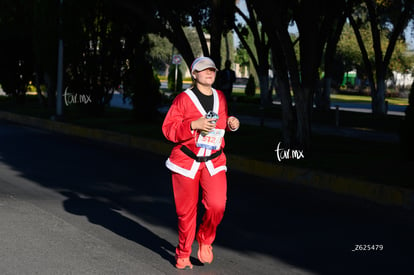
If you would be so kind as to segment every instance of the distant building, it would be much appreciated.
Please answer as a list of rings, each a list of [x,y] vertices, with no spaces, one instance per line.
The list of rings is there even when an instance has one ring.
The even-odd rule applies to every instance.
[[[393,79],[391,79],[387,80],[387,87],[393,86],[395,87],[406,88],[410,88],[414,80],[414,78],[411,72],[402,73],[394,71],[393,72]]]

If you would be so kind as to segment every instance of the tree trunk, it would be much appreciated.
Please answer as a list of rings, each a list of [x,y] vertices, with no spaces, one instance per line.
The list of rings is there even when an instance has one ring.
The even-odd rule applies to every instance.
[[[286,72],[289,72],[289,76],[291,87],[293,91],[295,100],[297,125],[296,132],[296,140],[295,145],[299,148],[305,150],[310,149],[310,136],[311,128],[309,114],[309,95],[308,97],[309,90],[305,90],[303,86],[299,72],[299,66],[296,57],[291,39],[289,34],[286,29],[279,29],[278,34],[279,39],[280,37],[280,45],[283,50],[284,60],[286,62],[287,68]]]
[[[50,76],[50,74],[46,72],[44,74],[44,78],[46,86],[47,95],[48,99],[48,107],[50,108],[54,108],[56,105],[56,82],[54,78]]]
[[[309,88],[301,88],[301,91],[295,93],[295,101],[297,120],[297,137],[298,147],[303,150],[308,151],[310,150],[311,142],[311,133],[310,106],[311,99],[310,101],[310,96],[311,92]]]
[[[371,93],[372,101],[372,108],[373,114],[382,115],[382,114],[386,114],[385,99],[385,94],[386,88],[385,81],[382,77],[382,79],[378,79],[377,84],[377,88],[375,92]]]
[[[323,111],[330,111],[330,98],[332,82],[332,77],[335,66],[335,58],[336,48],[340,38],[346,18],[346,13],[343,13],[339,19],[335,23],[332,32],[328,37],[325,54],[325,73],[324,77],[323,88],[320,94],[316,98],[316,108]]]
[[[330,98],[332,82],[332,77],[325,75],[323,82],[323,88],[321,91],[321,93],[318,98],[319,103],[318,101],[317,107],[319,110],[328,111],[330,110],[330,104],[331,106]]]
[[[225,60],[230,60],[230,48],[229,44],[228,33],[226,33],[225,35],[224,33],[225,47],[226,51],[226,55]]]
[[[286,148],[291,148],[296,143],[295,136],[295,126],[296,128],[292,103],[292,98],[290,92],[290,88],[289,81],[287,75],[280,72],[281,73],[276,73],[277,83],[275,86],[277,92],[280,97],[281,102],[282,114],[282,127],[283,143]]]
[[[222,25],[223,19],[221,11],[222,5],[222,0],[213,0],[211,5],[212,9],[211,16],[211,24],[210,33],[211,37],[210,44],[210,56],[217,66],[220,67],[221,63],[221,42],[222,32],[223,30]]]
[[[264,72],[263,69],[259,74],[258,72],[259,81],[260,93],[261,103],[262,107],[268,107],[270,104],[269,95],[268,97],[269,89],[269,79],[268,72]]]
[[[208,46],[207,41],[204,34],[203,28],[200,22],[201,20],[198,15],[198,13],[194,12],[192,15],[196,31],[198,35],[200,41],[201,49],[202,47],[202,52],[204,56],[208,56],[210,55]]]

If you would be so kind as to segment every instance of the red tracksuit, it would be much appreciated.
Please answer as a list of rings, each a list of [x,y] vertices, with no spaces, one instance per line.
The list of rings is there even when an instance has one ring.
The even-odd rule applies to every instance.
[[[209,156],[220,150],[209,149],[197,147],[196,142],[199,136],[199,132],[190,129],[190,123],[205,115],[208,110],[204,110],[196,95],[189,88],[176,97],[167,114],[162,127],[162,131],[166,138],[176,144],[166,162],[166,166],[172,171],[172,180],[176,210],[178,217],[178,229],[179,243],[176,250],[176,255],[181,258],[189,257],[191,253],[191,247],[196,234],[196,219],[200,185],[202,189],[202,202],[206,210],[197,234],[197,241],[204,244],[212,244],[215,238],[217,227],[223,218],[226,202],[227,183],[226,176],[226,158],[223,152],[214,159],[203,162],[199,162],[190,157],[181,150],[181,146],[185,146],[198,156]],[[223,93],[213,89],[213,96],[214,100],[213,111],[220,116],[216,124],[216,129],[228,130],[227,121],[227,104]],[[225,143],[223,138],[219,149],[224,149]]]

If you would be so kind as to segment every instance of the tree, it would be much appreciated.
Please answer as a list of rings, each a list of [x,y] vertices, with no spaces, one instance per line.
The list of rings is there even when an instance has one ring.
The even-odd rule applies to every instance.
[[[152,66],[148,59],[148,56],[145,49],[139,49],[140,46],[145,46],[141,44],[136,47],[135,53],[132,57],[130,65],[126,71],[124,78],[124,91],[132,100],[134,117],[139,121],[144,121],[146,122],[158,119],[158,114],[156,109],[159,105],[161,101],[161,95],[159,91],[160,83],[156,76],[156,74],[153,70]]]
[[[52,0],[41,1],[41,0],[34,1],[33,13],[33,20],[32,24],[33,28],[33,34],[32,38],[33,42],[34,62],[35,81],[34,81],[39,98],[42,105],[45,105],[51,109],[55,107],[56,97],[56,78],[58,39],[58,30],[57,25],[58,15],[56,1]],[[43,98],[40,85],[45,83],[47,100]]]
[[[28,49],[31,49],[33,41],[31,35],[32,31],[33,7],[33,3],[20,0],[16,1],[10,0],[1,1],[0,8],[0,82],[5,92],[20,99],[24,99],[25,90],[25,86],[32,76],[33,66],[33,56]]]
[[[347,71],[357,69],[358,77],[362,79],[367,79],[367,73],[366,68],[364,65],[362,54],[355,35],[351,26],[347,23],[344,27],[337,49],[337,54],[344,66],[344,70]],[[398,39],[396,43],[395,48],[388,67],[386,78],[392,77],[391,71],[395,71],[404,73],[408,70],[411,70],[413,64],[414,64],[412,56],[407,55],[407,45],[402,39]],[[364,27],[360,26],[359,32],[366,48],[368,59],[372,65],[375,61],[375,56],[370,27],[368,24]],[[388,41],[387,32],[383,31],[380,36],[382,49],[384,51],[386,50],[386,46]]]
[[[344,67],[344,71],[350,71],[354,69],[358,69],[358,73],[366,75],[362,58],[361,50],[359,48],[357,40],[355,35],[350,24],[345,24],[339,41],[337,47],[337,55],[341,60]],[[359,29],[363,40],[367,43],[370,41],[369,45],[372,45],[372,40],[368,29]],[[371,50],[368,53],[369,59],[374,59],[372,47],[368,47],[367,50]]]
[[[410,90],[409,99],[409,104],[405,111],[405,116],[401,124],[400,133],[400,149],[402,158],[406,160],[413,161],[414,159],[414,83],[413,83]]]
[[[397,1],[365,0],[355,9],[349,13],[348,17],[351,25],[354,31],[360,48],[370,84],[372,101],[372,110],[374,114],[385,114],[386,110],[385,101],[385,81],[389,64],[398,39],[402,34],[412,15],[414,7],[412,1]],[[366,22],[369,22],[372,38],[372,44],[375,58],[373,63],[370,61],[367,49],[367,46],[362,37],[360,30]],[[389,39],[384,55],[381,40],[381,32],[386,32]]]
[[[230,30],[229,23],[234,20],[234,1],[216,0],[206,0],[194,2],[189,0],[175,1],[156,0],[148,2],[139,2],[131,0],[122,0],[117,3],[138,15],[148,26],[151,32],[167,38],[174,46],[182,56],[187,64],[191,64],[195,57],[191,44],[183,28],[187,26],[191,26],[195,28],[198,36],[198,40],[201,46],[203,55],[211,57],[217,65],[221,64],[221,46],[222,36]],[[205,32],[211,35],[211,44],[209,50],[207,41],[205,37]]]
[[[337,45],[340,39],[340,36],[343,30],[343,27],[345,23],[347,14],[346,9],[349,9],[350,2],[339,1],[338,4],[338,8],[335,13],[337,13],[336,18],[332,22],[331,31],[329,31],[327,36],[326,47],[324,55],[324,74],[323,89],[318,89],[315,98],[315,104],[317,109],[324,111],[330,111],[330,98],[332,82],[334,79],[337,72],[338,60],[336,57],[336,53]],[[347,6],[342,6],[347,4]]]
[[[241,45],[239,45],[236,50],[235,62],[240,65],[240,69],[243,75],[244,74],[246,69],[250,74],[250,72],[248,69],[250,65],[250,59],[246,49]]]
[[[305,0],[303,1],[285,1],[279,0],[271,3],[264,1],[255,1],[254,4],[255,9],[271,41],[271,47],[275,62],[276,71],[281,75],[278,79],[282,84],[283,89],[282,93],[284,99],[282,104],[292,105],[288,97],[289,91],[289,87],[292,87],[295,103],[296,127],[295,125],[295,141],[287,140],[288,144],[296,145],[304,150],[309,150],[311,143],[311,115],[313,107],[313,97],[318,88],[319,82],[319,68],[321,64],[322,56],[328,37],[330,37],[338,15],[344,6],[342,2],[322,0],[316,1]],[[294,44],[288,31],[288,23],[293,20],[297,23],[299,34],[300,59],[298,60],[295,54]],[[292,107],[288,105],[283,111],[284,116],[283,119],[287,125],[283,129],[285,130],[294,128],[288,124],[293,122],[291,113]],[[290,139],[293,135],[287,133],[284,137]]]
[[[234,25],[234,29],[239,38],[244,50],[246,51],[258,75],[261,99],[262,106],[267,106],[270,104],[269,89],[269,56],[270,48],[268,39],[266,34],[261,26],[255,13],[252,1],[246,0],[246,3],[248,14],[244,14],[237,6],[236,9],[237,13],[243,18],[246,23],[246,25],[239,24],[238,26]],[[248,37],[249,35],[253,37],[249,42]]]
[[[77,11],[79,3],[73,2],[69,2],[64,8],[66,12],[64,20],[65,32],[64,31],[66,48],[65,62],[70,71],[66,78],[70,93],[87,95],[91,99],[89,103],[83,106],[85,111],[94,115],[104,113],[104,108],[109,102],[116,86],[120,84],[121,54],[121,39],[119,30],[122,23],[116,17],[119,11],[115,9],[111,2],[107,0],[97,0],[93,1],[83,2],[81,11]],[[76,13],[79,17],[72,17]],[[74,13],[67,13],[70,11]]]
[[[156,70],[158,71],[165,70],[165,67],[171,63],[172,57],[172,51],[173,47],[171,43],[169,42],[167,38],[154,34],[150,34],[148,35],[149,43],[149,54]]]
[[[165,68],[170,66],[172,61],[172,57],[176,50],[172,43],[165,37],[161,37],[160,35],[150,33],[148,36],[150,45],[149,46],[150,50],[149,52],[152,62],[157,70],[165,70]],[[197,34],[194,27],[184,27],[184,32],[190,44],[191,49],[195,56],[198,56],[202,54],[202,50],[198,38]]]
[[[215,62],[217,64],[221,64],[221,43],[223,35],[225,35],[232,29],[234,18],[235,0],[210,0],[211,12],[210,16],[211,20],[208,26],[209,33],[211,34],[211,57]]]

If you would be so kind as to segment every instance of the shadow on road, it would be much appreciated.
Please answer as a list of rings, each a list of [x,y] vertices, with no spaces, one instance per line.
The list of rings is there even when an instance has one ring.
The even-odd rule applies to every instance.
[[[175,248],[172,244],[158,236],[138,223],[122,215],[119,211],[116,206],[91,198],[82,198],[76,193],[68,191],[62,191],[61,194],[68,198],[63,203],[64,208],[66,211],[75,215],[84,216],[92,223],[102,226],[120,236],[143,246],[157,253],[172,264],[175,264],[174,258]]]

